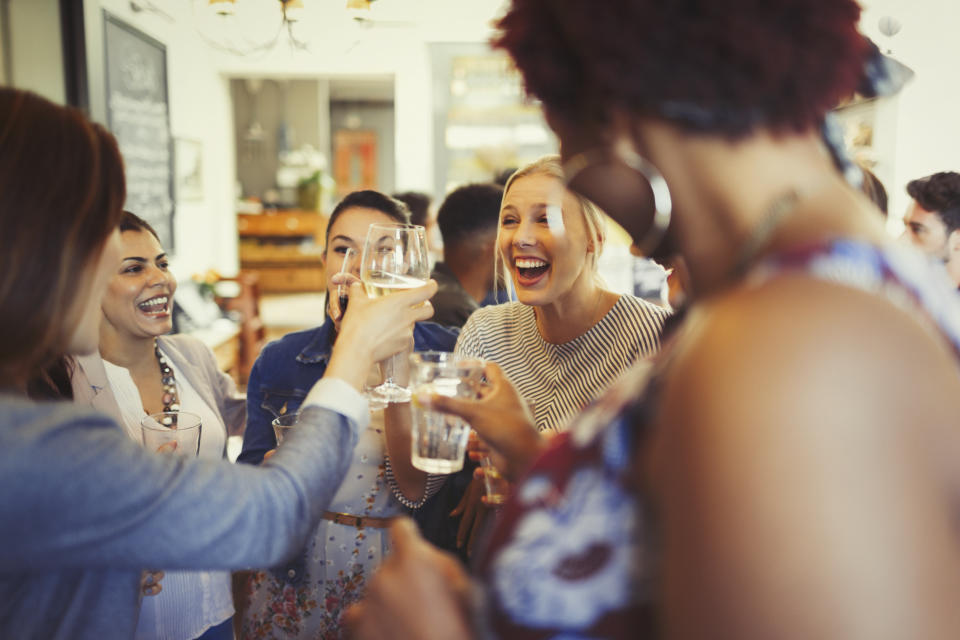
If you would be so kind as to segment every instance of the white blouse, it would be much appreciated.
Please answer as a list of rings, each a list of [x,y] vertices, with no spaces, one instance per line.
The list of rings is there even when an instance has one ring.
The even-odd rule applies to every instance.
[[[191,640],[200,636],[208,629],[230,618],[234,614],[230,571],[166,571],[161,583],[162,589],[158,595],[143,597],[135,638],[139,640]],[[200,458],[222,459],[227,436],[226,429],[217,410],[208,406],[187,379],[168,357],[167,361],[174,372],[181,410],[199,415],[201,419]],[[128,370],[103,360],[109,383],[120,409],[124,424],[130,437],[141,445],[140,422],[146,414],[137,388]]]

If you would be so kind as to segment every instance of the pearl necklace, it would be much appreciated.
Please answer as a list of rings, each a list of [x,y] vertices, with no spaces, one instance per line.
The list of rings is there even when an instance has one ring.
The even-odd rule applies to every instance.
[[[160,371],[163,390],[161,401],[163,408],[163,412],[176,412],[180,410],[179,400],[176,385],[175,375],[170,365],[165,356],[161,352],[156,338],[154,344],[155,355],[157,359]],[[173,421],[169,416],[163,419],[165,426],[171,426]]]

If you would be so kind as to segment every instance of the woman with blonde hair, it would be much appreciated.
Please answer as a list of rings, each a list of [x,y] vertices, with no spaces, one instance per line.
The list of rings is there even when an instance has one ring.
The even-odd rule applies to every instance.
[[[479,309],[469,318],[457,343],[457,352],[464,356],[479,357],[499,364],[531,408],[539,431],[558,432],[632,364],[655,353],[659,347],[660,332],[668,311],[631,295],[621,295],[605,288],[596,268],[605,237],[603,213],[593,202],[565,188],[559,155],[547,155],[517,170],[505,184],[497,237],[496,274],[515,294],[518,301]]]

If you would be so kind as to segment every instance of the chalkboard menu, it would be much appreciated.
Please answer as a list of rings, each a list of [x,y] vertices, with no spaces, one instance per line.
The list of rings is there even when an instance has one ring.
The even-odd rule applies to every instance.
[[[155,228],[165,249],[171,252],[173,248],[173,161],[169,119],[165,46],[159,42],[104,11],[104,32],[106,73],[107,125],[116,138],[125,163],[127,194],[125,208],[139,215]]]

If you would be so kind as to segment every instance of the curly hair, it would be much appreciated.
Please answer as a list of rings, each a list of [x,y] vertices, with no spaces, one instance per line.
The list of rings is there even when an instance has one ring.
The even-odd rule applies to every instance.
[[[953,172],[939,172],[928,176],[910,181],[907,185],[906,189],[909,195],[926,211],[936,212],[946,227],[947,235],[960,228],[960,174]]]
[[[540,99],[549,110],[572,121],[605,122],[611,107],[622,107],[643,114],[670,118],[688,129],[715,132],[737,138],[759,126],[775,132],[802,131],[820,123],[825,113],[853,92],[861,78],[868,45],[856,28],[861,10],[856,0],[616,0],[600,3],[591,0],[512,0],[512,7],[497,23],[499,31],[492,44],[508,51],[524,78],[528,92]]]

